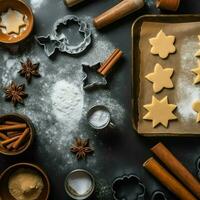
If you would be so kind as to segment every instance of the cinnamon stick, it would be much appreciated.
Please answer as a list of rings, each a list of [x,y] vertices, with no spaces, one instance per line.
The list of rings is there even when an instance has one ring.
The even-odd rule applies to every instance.
[[[10,150],[14,147],[12,147],[15,142],[15,141],[11,143],[6,146],[6,149]]]
[[[1,145],[6,145],[12,143],[14,141],[18,140],[20,136],[17,136],[3,141],[2,140]]]
[[[0,138],[4,140],[6,140],[10,138],[8,137],[3,133],[0,133]]]
[[[14,121],[16,122],[12,121],[5,121],[4,124],[7,125],[12,125],[23,124],[19,122]]]
[[[28,128],[26,128],[24,132],[23,132],[21,136],[19,136],[19,139],[14,143],[12,147],[14,148],[12,149],[18,149],[23,142],[25,141],[26,137],[29,133],[30,129]]]
[[[23,129],[27,127],[28,126],[24,123],[20,124],[14,125],[0,125],[0,131],[7,131],[14,130]]]
[[[7,132],[7,136],[11,138],[13,137],[22,135],[22,132],[17,131],[13,131],[11,132]]]
[[[104,76],[107,76],[113,67],[119,60],[122,56],[123,54],[121,50],[119,49],[115,49],[114,51],[109,57],[102,65],[98,70],[98,72]]]
[[[171,152],[161,143],[156,144],[151,150],[166,166],[176,177],[180,179],[185,186],[200,199],[200,183],[189,171]]]
[[[197,200],[197,198],[192,195],[181,183],[177,180],[166,170],[153,158],[149,158],[143,165],[143,167],[146,169],[156,178],[164,185],[173,193],[179,198],[182,200]]]

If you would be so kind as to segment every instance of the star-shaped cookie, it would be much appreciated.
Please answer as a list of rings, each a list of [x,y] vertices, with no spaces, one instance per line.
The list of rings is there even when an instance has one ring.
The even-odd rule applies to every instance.
[[[198,67],[195,68],[191,70],[192,72],[196,74],[196,77],[194,79],[193,84],[196,84],[200,82],[200,61],[198,61]]]
[[[197,57],[199,57],[200,55],[200,50],[198,50],[195,55]],[[198,35],[198,38],[200,42],[200,35]],[[199,42],[199,44],[200,44],[200,43]]]
[[[173,104],[169,104],[168,102],[168,98],[167,96],[162,99],[163,100],[158,100],[156,97],[152,96],[152,103],[150,104],[144,105],[144,107],[148,112],[143,118],[143,119],[148,120],[152,120],[153,124],[153,128],[157,126],[158,124],[162,124],[163,126],[167,128],[168,126],[169,120],[174,120],[178,118],[173,114],[173,112],[177,106]]]
[[[144,77],[147,79],[151,82],[153,83],[153,91],[156,93],[160,92],[162,89],[167,88],[172,88],[174,87],[172,82],[171,77],[173,75],[174,69],[172,68],[166,68],[164,69],[161,65],[157,63],[155,66],[154,71],[154,72],[147,75]]]
[[[156,37],[149,39],[150,44],[152,45],[151,52],[153,54],[157,54],[163,59],[167,58],[170,53],[174,53],[176,50],[175,46],[174,45],[175,40],[175,36],[170,35],[168,36],[161,30],[157,35]]]
[[[196,121],[197,123],[200,122],[200,101],[195,101],[192,105],[193,110],[196,112],[197,112],[197,116]]]
[[[26,23],[24,21],[24,15],[17,11],[16,10],[8,9],[8,11],[4,14],[1,15],[1,19],[0,26],[6,29],[7,34],[16,33],[14,34],[19,34],[20,32],[20,28],[26,25]]]

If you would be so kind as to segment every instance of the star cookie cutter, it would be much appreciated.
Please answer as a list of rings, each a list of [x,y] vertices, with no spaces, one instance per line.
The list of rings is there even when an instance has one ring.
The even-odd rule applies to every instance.
[[[152,195],[151,200],[168,200],[166,196],[163,192],[159,191],[155,191]]]
[[[112,185],[113,198],[116,200],[125,200],[129,199],[138,200],[145,200],[145,197],[146,189],[143,183],[141,182],[139,177],[135,175],[125,175],[121,177],[115,179]],[[126,187],[130,186],[130,185],[134,187],[134,186],[138,188],[137,189],[139,188],[140,192],[135,192],[135,198],[133,199],[132,195],[131,198],[128,198],[130,194],[124,193],[126,192],[121,191],[121,188],[125,186]]]
[[[96,71],[100,68],[101,63],[97,63],[93,65],[90,65],[92,66],[86,64],[82,64],[83,76],[84,76],[83,79],[83,88],[86,90],[94,88],[102,87],[107,85],[107,81],[105,77]],[[95,79],[95,81],[92,81],[90,82],[89,74],[93,74],[93,79]],[[97,80],[97,76],[98,78],[100,80]]]
[[[57,49],[61,52],[64,52],[73,55],[82,53],[90,44],[92,40],[91,33],[92,35],[91,30],[89,26],[86,22],[82,20],[78,17],[73,15],[69,15],[57,20],[54,24],[52,32],[49,35],[45,36],[36,36],[35,38],[39,45],[43,46],[45,52],[48,57],[49,57],[53,55]],[[82,37],[84,38],[79,44],[75,45],[71,45],[69,44],[69,40],[65,34],[63,33],[59,33],[59,27],[62,26],[67,26],[69,21],[73,21],[75,23],[79,25],[79,33],[84,36]]]
[[[119,49],[115,49],[109,57],[108,57],[104,63],[100,63],[100,62],[90,66],[91,65],[86,64],[82,64],[83,74],[84,74],[83,83],[83,88],[85,89],[89,89],[97,87],[105,86],[107,85],[107,81],[106,77],[108,76],[112,69],[121,58],[123,54],[121,50]],[[95,79],[93,82],[92,78]],[[90,78],[90,75],[94,75],[92,76]],[[99,80],[96,79],[98,78]]]

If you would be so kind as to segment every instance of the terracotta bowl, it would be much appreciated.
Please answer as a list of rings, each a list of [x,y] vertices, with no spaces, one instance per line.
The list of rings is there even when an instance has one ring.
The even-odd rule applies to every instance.
[[[33,164],[27,163],[19,163],[14,165],[13,165],[7,168],[0,176],[0,198],[3,200],[15,200],[15,198],[13,198],[9,192],[8,185],[9,178],[13,173],[19,169],[23,168],[28,169],[34,170],[35,171],[40,175],[43,181],[44,185],[44,187],[41,194],[37,200],[47,200],[49,196],[50,192],[50,183],[48,178],[45,172],[39,167]]]
[[[0,148],[0,153],[9,156],[13,156],[21,154],[27,150],[31,145],[33,141],[35,133],[35,129],[33,124],[30,119],[26,116],[21,114],[15,113],[9,113],[11,114],[0,115],[0,124],[3,124],[4,121],[14,121],[24,123],[26,123],[30,130],[29,135],[30,135],[29,138],[25,144],[17,150],[15,151],[10,151],[1,147]]]
[[[34,19],[34,17],[31,9],[24,1],[20,0],[0,0],[0,15],[3,13],[7,12],[9,8],[10,8],[19,12],[27,16],[27,20],[28,22],[26,26],[26,30],[25,30],[15,37],[14,36],[3,33],[0,29],[0,42],[7,44],[14,44],[19,42],[23,40],[29,36],[33,29]]]

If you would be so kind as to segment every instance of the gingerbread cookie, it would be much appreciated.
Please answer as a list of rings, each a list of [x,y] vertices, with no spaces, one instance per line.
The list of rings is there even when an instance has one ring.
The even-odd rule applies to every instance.
[[[175,40],[175,36],[169,35],[171,36],[166,36],[166,34],[161,30],[157,35],[156,37],[149,39],[150,44],[152,45],[151,52],[153,54],[157,54],[163,59],[167,58],[170,53],[174,53],[176,50],[175,46],[174,45]]]
[[[194,79],[193,84],[196,84],[200,82],[200,61],[198,61],[198,66],[190,71],[192,71],[192,72],[196,74],[196,77]]]
[[[171,77],[173,75],[174,69],[172,68],[166,68],[164,69],[161,65],[157,63],[155,66],[154,71],[154,72],[147,75],[144,77],[147,79],[151,82],[153,83],[153,91],[156,93],[160,92],[162,89],[167,88],[172,88],[174,87],[172,82]]]
[[[152,96],[152,103],[150,104],[144,105],[144,107],[148,112],[143,118],[143,119],[148,120],[152,120],[153,124],[153,128],[157,126],[158,124],[162,124],[163,126],[167,128],[170,120],[174,120],[178,118],[173,114],[173,111],[178,107],[174,104],[169,104],[168,102],[168,98],[167,96],[160,100],[159,101],[156,97]]]
[[[15,10],[9,9],[7,9],[9,10],[5,13],[1,15],[1,19],[0,26],[6,29],[6,33],[9,34],[16,33],[14,34],[19,34],[20,32],[20,28],[26,25],[25,21],[24,23],[24,17],[26,17],[19,12]]]

